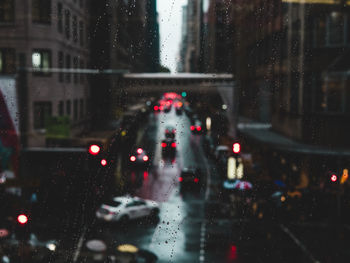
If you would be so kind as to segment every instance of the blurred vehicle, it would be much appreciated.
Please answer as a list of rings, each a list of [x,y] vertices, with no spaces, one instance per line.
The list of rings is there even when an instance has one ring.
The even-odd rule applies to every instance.
[[[130,164],[139,165],[149,165],[150,163],[150,158],[147,154],[145,150],[141,148],[137,148],[136,151],[135,151],[131,154],[129,158],[129,162]]]
[[[225,145],[220,145],[215,148],[214,155],[217,160],[221,159],[223,157],[227,158],[229,153],[229,147]]]
[[[176,134],[176,129],[172,126],[167,126],[165,130],[165,138],[169,138],[174,139]]]
[[[193,134],[201,134],[203,131],[202,125],[201,121],[197,120],[195,120],[193,124],[193,125],[190,126],[190,128]]]
[[[174,104],[177,116],[178,115],[182,115],[183,109],[183,105],[182,101],[177,100],[177,101],[174,102]]]
[[[171,111],[172,106],[172,102],[168,101],[167,101],[164,106],[164,112],[167,113]]]
[[[176,145],[177,147],[176,141],[172,138],[167,138],[163,140],[162,140],[161,144],[162,150],[162,155],[165,156],[171,157],[175,157],[176,153]]]
[[[151,216],[154,217],[158,216],[160,209],[158,203],[154,201],[142,199],[137,197],[124,196],[120,197],[115,197],[111,200],[104,202],[96,212],[96,217],[101,220],[109,222],[126,222],[134,219]]]
[[[204,182],[202,174],[199,168],[184,168],[181,173],[179,179],[181,190],[182,190],[186,188],[190,189],[194,189],[198,190],[199,189],[203,186]]]

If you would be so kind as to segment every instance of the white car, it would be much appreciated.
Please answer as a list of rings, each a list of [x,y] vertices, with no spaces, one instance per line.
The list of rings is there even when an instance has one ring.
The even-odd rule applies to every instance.
[[[102,204],[100,208],[97,210],[96,214],[97,218],[104,221],[113,222],[119,221],[121,222],[125,222],[129,220],[134,219],[151,216],[154,217],[158,216],[159,212],[159,205],[156,201],[147,200],[136,197],[126,196],[121,197],[115,197],[111,200]]]

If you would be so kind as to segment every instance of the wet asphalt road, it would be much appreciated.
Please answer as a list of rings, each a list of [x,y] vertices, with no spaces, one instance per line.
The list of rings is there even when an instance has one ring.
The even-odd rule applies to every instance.
[[[190,122],[186,115],[177,116],[174,109],[169,113],[152,114],[146,128],[140,131],[138,141],[144,147],[152,143],[154,147],[149,147],[154,153],[151,167],[147,169],[132,169],[128,177],[132,194],[147,199],[155,200],[161,203],[161,210],[158,221],[147,219],[130,222],[126,227],[121,227],[117,224],[97,225],[90,227],[81,240],[81,253],[86,253],[84,246],[87,240],[96,239],[103,240],[112,251],[120,244],[132,244],[142,249],[148,250],[156,254],[159,262],[268,262],[349,262],[348,252],[342,241],[349,242],[350,228],[334,232],[329,226],[303,225],[297,222],[286,224],[265,220],[255,220],[244,214],[238,214],[232,206],[222,203],[219,187],[220,180],[213,162],[205,156],[201,144],[201,136],[192,135],[189,128]],[[207,176],[207,185],[199,192],[180,193],[178,177],[183,167],[189,166],[200,167]],[[164,131],[167,124],[176,127],[177,152],[175,160],[167,160],[162,158],[160,142],[164,137]],[[344,245],[344,249],[339,248],[339,244]]]

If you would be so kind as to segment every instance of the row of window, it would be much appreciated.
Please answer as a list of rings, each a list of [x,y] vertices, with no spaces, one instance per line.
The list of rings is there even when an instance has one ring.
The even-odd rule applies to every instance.
[[[67,69],[71,69],[73,64],[73,69],[83,69],[85,68],[85,64],[84,60],[79,59],[79,57],[75,56],[72,57],[70,54],[63,55],[65,54],[61,51],[59,52],[58,53],[58,68],[61,69],[65,68]],[[64,82],[70,83],[71,81],[71,73],[66,73],[60,72],[59,71],[58,76],[60,82]],[[83,83],[84,81],[84,74],[73,73],[73,81],[76,85],[78,82]]]
[[[70,9],[64,8],[62,3],[57,3],[57,20],[58,32],[62,33],[64,32],[67,39],[71,39],[71,36],[74,43],[78,43],[82,46],[84,46],[84,22],[81,20],[78,21],[78,17],[76,15],[72,15]],[[34,23],[47,24],[51,24],[52,11],[51,2],[50,0],[32,0],[32,20]],[[13,23],[15,19],[15,0],[0,0],[0,23]],[[83,5],[83,1],[79,0],[81,6]]]
[[[45,72],[45,70],[52,68],[52,64],[51,51],[44,49],[35,49],[32,53],[32,68],[40,70],[40,73],[34,73],[37,75],[46,76],[50,76],[50,74]],[[15,50],[10,48],[0,48],[0,74],[11,74],[15,73],[16,65],[16,57]],[[85,66],[85,62],[77,56],[72,56],[68,54],[64,55],[64,53],[59,50],[58,55],[58,68],[61,69],[83,69]],[[58,78],[59,82],[65,82],[69,83],[73,80],[75,84],[79,83],[84,83],[84,75],[76,73],[68,73],[58,72]]]
[[[58,106],[58,116],[71,116],[72,112],[72,105],[73,107],[73,116],[72,116],[74,121],[78,121],[79,119],[83,119],[85,115],[85,108],[86,106],[83,99],[77,100],[79,99],[74,99],[72,104],[72,100],[63,101],[59,101]],[[52,116],[52,102],[47,101],[41,102],[34,102],[34,107],[33,111],[34,115],[34,129],[45,129],[47,120]]]
[[[76,15],[72,15],[70,10],[68,9],[64,9],[62,3],[58,3],[57,6],[57,17],[58,21],[57,24],[58,28],[58,32],[63,33],[63,30],[66,38],[69,39],[72,37],[74,43],[77,43],[79,39],[79,44],[84,47],[84,26],[85,26],[83,21],[78,21],[78,19]]]
[[[339,12],[333,12],[326,16],[317,17],[313,21],[313,45],[317,47],[322,47],[326,46],[339,45],[341,46],[350,43],[350,20],[347,15],[343,14]]]

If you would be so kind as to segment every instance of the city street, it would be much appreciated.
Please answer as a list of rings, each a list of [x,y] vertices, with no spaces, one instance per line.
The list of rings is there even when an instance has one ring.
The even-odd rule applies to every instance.
[[[327,255],[328,249],[333,249],[333,255],[339,253],[339,262],[347,262],[341,260],[344,256],[345,250],[330,242],[330,236],[334,234],[321,231],[312,223],[302,225],[297,223],[284,223],[271,220],[258,220],[250,216],[235,211],[235,206],[221,201],[220,180],[213,161],[206,158],[202,148],[202,137],[198,135],[193,135],[189,129],[190,121],[186,115],[176,116],[174,108],[168,113],[156,113],[150,115],[148,126],[140,130],[138,140],[146,150],[148,145],[154,152],[152,165],[149,169],[124,167],[128,174],[130,194],[146,199],[154,200],[161,203],[161,207],[158,221],[150,218],[128,222],[127,226],[122,226],[118,223],[103,224],[95,221],[93,225],[89,227],[79,252],[86,256],[89,252],[83,245],[89,240],[102,240],[111,251],[121,244],[130,244],[153,253],[158,257],[159,262],[333,262]],[[199,167],[207,175],[206,185],[200,192],[192,191],[181,192],[178,179],[182,169],[191,166]],[[163,138],[165,127],[170,125],[176,126],[176,139],[178,144],[176,158],[172,160],[162,158],[160,142]],[[350,236],[349,229],[343,229],[344,245]],[[153,148],[149,142],[156,143]],[[331,240],[338,240],[333,235]],[[322,230],[329,229],[325,225]]]

